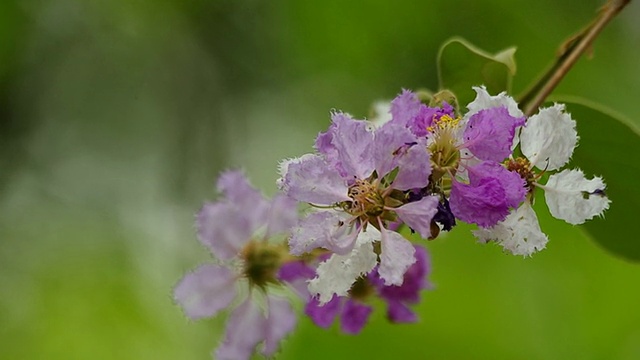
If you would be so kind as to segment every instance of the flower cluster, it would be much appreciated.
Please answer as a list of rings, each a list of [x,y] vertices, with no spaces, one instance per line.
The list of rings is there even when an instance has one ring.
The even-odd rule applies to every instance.
[[[579,169],[563,169],[571,157],[578,140],[574,121],[559,103],[528,118],[520,111],[516,102],[505,93],[492,97],[484,87],[475,87],[477,95],[464,112],[445,102],[424,104],[415,93],[405,90],[390,103],[388,112],[375,121],[357,120],[343,112],[333,112],[328,130],[317,135],[313,153],[282,161],[277,185],[282,192],[269,201],[250,185],[240,171],[225,172],[217,183],[223,199],[205,205],[198,215],[198,236],[217,260],[216,264],[202,266],[184,277],[175,288],[175,298],[191,319],[213,316],[231,305],[242,288],[244,297],[230,315],[225,338],[216,351],[216,359],[249,358],[258,347],[264,355],[274,354],[282,338],[294,328],[296,318],[288,299],[298,298],[305,302],[304,312],[320,327],[329,327],[338,316],[343,333],[360,333],[372,311],[371,299],[380,298],[386,302],[388,320],[398,323],[414,322],[418,318],[409,305],[419,303],[421,290],[431,288],[427,277],[431,271],[428,253],[423,243],[413,243],[402,233],[405,228],[425,239],[435,239],[443,231],[451,231],[458,221],[476,224],[479,229],[472,231],[481,243],[496,242],[511,254],[529,256],[545,247],[548,240],[540,228],[532,206],[537,189],[542,189],[551,215],[572,224],[580,224],[602,213],[610,206],[602,179],[598,177],[589,180]],[[298,219],[298,203],[306,204],[304,215]]]

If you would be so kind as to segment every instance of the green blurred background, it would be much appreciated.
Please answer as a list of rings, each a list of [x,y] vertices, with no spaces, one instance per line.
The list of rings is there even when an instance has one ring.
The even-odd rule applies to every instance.
[[[223,319],[188,322],[171,299],[171,289],[184,273],[210,258],[194,236],[193,216],[203,201],[215,198],[213,183],[220,170],[241,166],[266,194],[274,194],[277,160],[309,152],[315,135],[329,124],[329,109],[343,109],[360,118],[368,115],[372,101],[391,98],[403,88],[437,88],[435,57],[441,42],[457,34],[492,53],[516,44],[518,71],[513,85],[516,95],[549,64],[559,44],[592,19],[602,0],[551,1],[497,0],[438,1],[252,0],[2,0],[0,12],[0,359],[207,359],[220,338]],[[640,267],[605,253],[579,229],[541,215],[541,226],[551,239],[548,249],[528,260],[506,255],[496,246],[478,246],[465,226],[427,245],[432,255],[435,290],[424,293],[418,325],[388,325],[379,310],[360,336],[341,336],[335,328],[325,331],[302,319],[296,332],[284,342],[281,359],[640,359]],[[611,106],[640,124],[640,46],[640,7],[632,3],[604,32],[595,44],[592,60],[582,59],[555,92],[581,95]],[[629,224],[629,241],[639,241],[635,224]]]

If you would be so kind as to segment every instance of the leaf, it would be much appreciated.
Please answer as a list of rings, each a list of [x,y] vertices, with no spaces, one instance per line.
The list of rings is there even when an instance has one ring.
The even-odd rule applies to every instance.
[[[492,55],[472,45],[462,38],[452,38],[443,44],[439,51],[437,61],[440,90],[448,89],[455,93],[460,104],[465,105],[472,101],[476,96],[471,86],[485,85],[490,94],[497,94],[503,91],[509,91],[512,78],[516,71],[514,55],[516,48],[511,47],[496,54]]]
[[[640,211],[640,188],[639,184],[640,166],[637,157],[640,152],[640,129],[630,120],[599,104],[578,97],[562,96],[554,96],[552,100],[567,104],[567,109],[576,121],[580,139],[572,160],[572,166],[581,168],[588,174],[602,176],[607,186],[606,193],[612,201],[610,209],[606,211],[603,218],[596,218],[581,226],[589,236],[604,248],[628,260],[640,261],[640,238],[637,226],[639,222],[638,215]]]

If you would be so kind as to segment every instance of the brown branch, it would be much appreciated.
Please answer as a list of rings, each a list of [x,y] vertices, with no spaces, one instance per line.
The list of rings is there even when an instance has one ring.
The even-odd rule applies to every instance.
[[[560,49],[558,57],[553,66],[538,80],[534,84],[520,100],[520,104],[524,107],[524,111],[525,115],[529,116],[536,112],[539,107],[560,82],[563,78],[577,61],[581,55],[589,50],[593,42],[603,29],[631,0],[609,0],[601,10],[595,20],[579,33],[575,36],[566,41]]]

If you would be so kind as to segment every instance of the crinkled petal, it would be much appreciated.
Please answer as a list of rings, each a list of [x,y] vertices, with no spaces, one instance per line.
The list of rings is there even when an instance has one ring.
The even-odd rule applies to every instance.
[[[292,230],[292,235],[289,241],[290,249],[291,254],[298,256],[321,247],[343,255],[348,253],[352,250],[356,240],[357,234],[357,230],[349,222],[351,216],[343,212],[335,211],[318,211],[309,214],[307,217],[300,221],[299,225]]]
[[[488,229],[480,229],[473,231],[474,235],[483,243],[491,241],[495,241],[499,244],[506,250],[515,255],[531,256],[532,254],[545,248],[548,238],[541,230],[538,221],[537,217],[529,202],[525,202],[516,210],[511,212],[507,218],[493,227]]]
[[[573,170],[566,169],[559,173],[550,176],[548,182],[544,187],[545,191],[545,199],[550,211],[553,216],[574,225],[581,224],[591,219],[596,216],[602,216],[603,212],[609,208],[610,201],[605,194],[605,185],[602,178],[596,177],[590,180],[586,179],[583,172],[579,169]]]
[[[517,118],[510,115],[506,107],[498,107],[481,110],[473,115],[469,120],[463,134],[463,139],[467,148],[478,158],[483,160],[502,161],[510,155],[514,139],[516,128],[525,124],[525,118],[521,117]]]
[[[479,184],[484,178],[493,178],[499,181],[505,193],[506,202],[509,207],[516,208],[524,200],[527,191],[525,182],[520,175],[515,172],[511,172],[499,163],[491,161],[485,161],[472,166],[468,167],[468,173],[470,184]]]
[[[427,278],[430,272],[430,261],[426,249],[420,246],[414,246],[416,262],[404,273],[404,280],[401,286],[386,286],[383,281],[376,272],[372,272],[369,276],[370,281],[376,286],[379,296],[387,302],[398,301],[409,303],[417,303],[420,298],[420,291],[432,287]]]
[[[412,323],[417,321],[417,316],[410,308],[399,301],[388,301],[387,315],[388,319],[393,323]]]
[[[273,235],[281,233],[288,233],[297,223],[298,219],[297,202],[291,198],[283,194],[276,194],[271,201],[268,213],[266,238],[271,238]]]
[[[333,140],[333,134],[335,130],[335,125],[332,123],[327,131],[319,133],[317,137],[315,142],[314,147],[318,152],[327,156],[332,157],[337,156],[337,151],[335,147],[332,142]]]
[[[395,209],[395,211],[403,222],[407,224],[411,228],[419,233],[425,239],[431,237],[431,221],[438,210],[439,198],[436,196],[427,196],[417,201],[408,203],[400,207]]]
[[[356,244],[351,253],[344,255],[333,254],[329,259],[319,265],[316,271],[318,276],[309,282],[309,291],[313,294],[318,294],[320,304],[323,304],[330,300],[334,294],[341,296],[346,296],[350,288],[357,278],[367,273],[373,269],[377,262],[377,256],[373,249],[373,241],[380,239],[380,232],[372,226],[365,231],[360,232],[357,239]]]
[[[214,265],[203,265],[192,272],[185,275],[177,285],[174,290],[174,298],[182,307],[189,318],[196,319],[215,316],[221,310],[229,306],[236,294],[236,276],[231,270],[225,267]]]
[[[323,305],[322,306],[316,297],[310,299],[310,300],[305,307],[305,312],[317,326],[324,328],[329,328],[340,311],[342,302],[343,299],[335,295],[328,302]]]
[[[521,149],[523,154],[529,159],[532,165],[542,170],[555,170],[560,168],[566,164],[570,159],[577,144],[578,138],[576,128],[576,124],[569,114],[564,112],[564,105],[560,104],[555,104],[554,106],[542,109],[537,114],[530,117],[520,134]]]
[[[228,320],[225,333],[225,337],[222,343],[215,352],[215,359],[222,360],[227,360],[250,359],[258,344],[265,339],[267,326],[265,317],[258,305],[249,298],[233,311]]]
[[[421,104],[417,113],[408,125],[411,130],[413,134],[419,137],[426,137],[429,133],[428,128],[432,126],[434,119],[445,114],[449,115],[453,115],[453,111],[446,111],[450,108],[434,108]]]
[[[410,242],[398,233],[382,228],[381,252],[380,259],[380,266],[378,270],[379,275],[384,281],[385,285],[402,285],[405,273],[410,266],[416,262],[415,253],[415,249]]]
[[[297,318],[288,300],[284,298],[268,295],[268,313],[266,321],[266,331],[264,348],[262,354],[266,356],[271,356],[278,349],[280,341],[295,328]]]
[[[504,92],[494,96],[489,95],[484,85],[480,87],[473,87],[473,89],[476,93],[476,97],[472,102],[467,105],[468,113],[464,116],[470,117],[480,111],[486,109],[505,106],[508,110],[509,114],[513,117],[519,118],[524,116],[523,112],[519,109],[516,101]]]
[[[215,203],[208,203],[204,205],[198,214],[196,223],[198,236],[199,240],[211,250],[213,255],[219,259],[226,260],[236,257],[240,250],[251,238],[255,229],[252,225],[252,220],[245,216],[239,208],[228,203],[220,202]]]
[[[330,205],[338,202],[351,200],[347,195],[348,189],[347,183],[335,167],[330,165],[322,155],[306,154],[299,158],[293,159],[280,165],[284,174],[283,178],[279,182],[281,190],[286,194],[296,200],[311,203],[325,205]]]
[[[406,190],[426,187],[428,183],[428,179],[431,174],[431,168],[430,155],[428,151],[426,151],[426,144],[422,141],[419,140],[416,144],[407,148],[398,158],[398,172],[393,182],[393,188],[400,190]]]
[[[391,111],[392,118],[391,122],[407,127],[411,120],[418,114],[421,103],[417,95],[409,90],[403,89],[402,93],[392,100],[390,113]]]
[[[374,161],[378,176],[382,177],[391,172],[394,168],[398,166],[398,160],[402,155],[403,148],[415,142],[416,138],[407,128],[395,123],[388,123],[375,131],[375,141],[372,148]]]
[[[359,179],[364,179],[370,176],[374,169],[374,161],[371,155],[374,138],[374,134],[368,127],[368,123],[364,121],[355,120],[346,114],[340,113],[333,113],[332,120],[335,127],[332,142],[337,150],[337,157],[340,164],[348,176],[355,176]]]
[[[345,304],[341,316],[341,330],[345,333],[354,335],[359,333],[367,322],[373,308],[370,306],[348,299]]]
[[[489,227],[495,225],[500,221],[504,220],[509,213],[509,205],[507,201],[505,190],[499,180],[492,178],[485,178],[477,184],[471,185],[461,183],[457,181],[453,181],[450,197],[450,207],[453,214],[459,219],[468,223],[473,223],[483,227]]]

